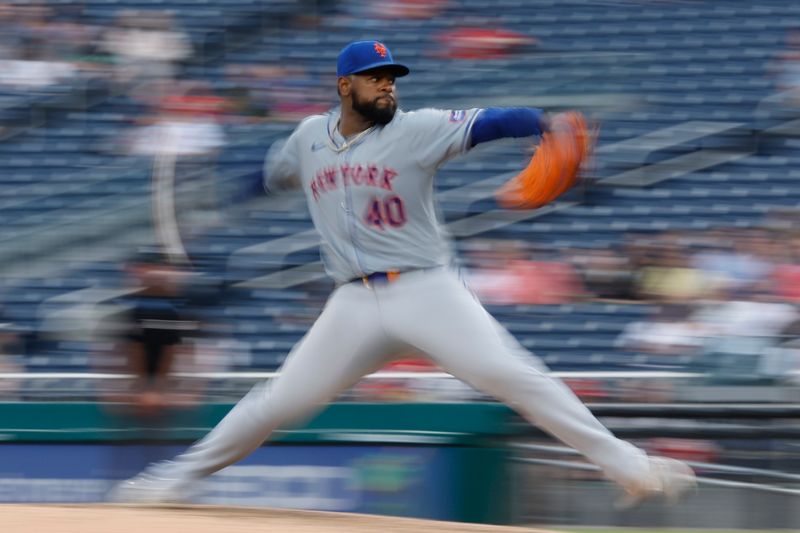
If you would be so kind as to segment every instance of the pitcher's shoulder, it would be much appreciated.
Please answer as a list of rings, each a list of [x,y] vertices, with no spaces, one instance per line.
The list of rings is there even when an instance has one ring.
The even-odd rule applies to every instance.
[[[446,110],[428,107],[405,112],[398,110],[394,118],[390,124],[395,127],[413,127],[419,125],[425,126],[438,121],[446,120],[452,112],[450,110]]]
[[[318,133],[321,131],[326,131],[332,118],[332,112],[327,112],[327,113],[311,115],[304,118],[295,128],[294,133],[298,135],[303,135],[311,133]]]

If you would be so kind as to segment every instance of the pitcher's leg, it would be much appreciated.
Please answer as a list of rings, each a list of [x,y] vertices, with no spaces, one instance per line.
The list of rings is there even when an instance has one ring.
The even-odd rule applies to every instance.
[[[326,402],[370,372],[380,367],[385,359],[386,340],[380,325],[377,308],[373,298],[364,298],[364,292],[357,287],[344,287],[339,289],[330,299],[323,312],[304,338],[292,350],[280,371],[280,375],[271,382],[257,384],[224,418],[210,433],[173,461],[154,466],[156,477],[187,481],[208,475],[246,456],[262,444],[276,428],[298,421],[313,414]]]
[[[418,290],[416,300],[406,300],[400,311],[393,313],[391,319],[393,333],[428,354],[440,367],[478,389],[488,393],[512,407],[529,420],[580,452],[601,468],[609,478],[627,487],[637,484],[647,477],[649,468],[646,454],[631,444],[613,436],[563,383],[546,375],[546,366],[520,346],[485,310],[454,276],[443,273],[435,283]]]

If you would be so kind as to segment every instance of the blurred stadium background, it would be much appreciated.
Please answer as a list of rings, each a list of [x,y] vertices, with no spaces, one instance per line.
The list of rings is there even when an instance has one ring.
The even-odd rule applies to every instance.
[[[514,523],[650,525],[691,527],[798,528],[800,357],[800,4],[775,1],[603,0],[368,0],[58,0],[0,3],[0,392],[3,404],[102,402],[134,413],[145,426],[179,406],[184,412],[206,403],[234,401],[257,380],[270,376],[310,325],[332,287],[319,265],[319,244],[300,194],[265,197],[260,184],[263,157],[272,143],[288,135],[301,118],[334,105],[335,59],[341,46],[354,39],[380,38],[414,71],[397,85],[403,109],[525,105],[552,110],[579,109],[602,125],[597,153],[588,186],[539,211],[501,211],[491,196],[496,187],[523,166],[530,152],[529,141],[500,141],[446,165],[436,182],[444,220],[453,235],[465,273],[487,308],[617,430],[656,452],[690,458],[707,481],[697,498],[674,511],[652,506],[626,514],[609,507],[610,489],[572,464],[570,455],[532,434],[515,441]],[[489,400],[431,369],[411,353],[342,396],[342,402],[480,402]],[[167,309],[177,328],[168,372],[154,383],[139,377],[134,326],[142,295]]]

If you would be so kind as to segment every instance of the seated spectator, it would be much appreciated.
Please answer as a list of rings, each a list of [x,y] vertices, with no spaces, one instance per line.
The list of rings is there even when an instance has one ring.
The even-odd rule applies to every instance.
[[[484,26],[463,26],[440,33],[436,38],[441,47],[437,55],[453,59],[498,59],[522,50],[539,42],[535,38],[515,31],[497,28],[488,28]]]
[[[23,362],[23,342],[17,333],[12,323],[5,320],[0,315],[0,400],[19,400],[22,392],[22,380],[6,378],[1,375],[5,373],[21,373],[25,370]]]
[[[28,93],[39,90],[44,91],[50,87],[82,81],[95,77],[107,77],[107,70],[100,62],[97,46],[99,35],[98,28],[82,21],[79,16],[72,16],[67,6],[54,7],[41,5],[21,6],[0,4],[0,84],[6,89],[14,89]]]
[[[637,292],[643,299],[666,303],[683,303],[701,299],[708,296],[710,287],[708,279],[701,270],[692,267],[684,253],[675,243],[661,245],[660,254],[653,258],[651,263],[642,267],[638,273]]]
[[[234,119],[243,117],[253,120],[268,120],[295,122],[310,114],[326,112],[332,105],[328,95],[323,92],[320,80],[301,67],[295,66],[249,65],[231,65],[226,69],[227,85],[226,93],[232,105],[230,109]]]
[[[225,100],[212,94],[208,88],[199,83],[186,82],[182,84],[173,84],[167,96],[161,100],[154,117],[144,121],[143,126],[134,132],[129,149],[132,154],[149,156],[166,155],[179,157],[183,159],[192,158],[213,158],[225,145],[225,135],[218,118],[227,105]]]
[[[795,236],[792,238],[786,238],[779,240],[785,247],[783,256],[779,258],[777,263],[772,272],[772,280],[774,293],[782,300],[794,303],[800,303],[800,236]]]
[[[557,304],[573,301],[583,293],[581,282],[570,264],[559,260],[533,259],[525,243],[498,240],[477,243],[473,243],[470,258],[474,267],[468,277],[469,285],[484,303],[499,305],[532,304]]]
[[[800,105],[800,30],[794,29],[788,33],[786,40],[786,48],[778,57],[776,62],[771,65],[769,70],[771,70],[775,76],[777,89],[782,93],[782,104],[796,108]]]
[[[67,62],[52,59],[43,55],[37,43],[30,43],[21,51],[21,55],[16,59],[0,60],[0,84],[20,91],[46,88],[60,83],[69,81],[75,78],[77,74],[75,66]]]
[[[116,80],[123,87],[131,89],[138,85],[143,85],[139,93],[146,99],[153,97],[159,99],[164,96],[166,88],[177,77],[179,64],[191,56],[192,50],[190,40],[187,34],[177,27],[171,14],[165,11],[136,11],[127,10],[120,12],[114,27],[107,32],[104,41],[104,48],[113,55],[116,66]]]
[[[158,204],[154,210],[155,221],[159,227],[174,216],[181,234],[186,237],[194,236],[210,225],[219,223],[226,194],[217,178],[217,159],[226,144],[226,137],[219,118],[226,105],[226,100],[213,94],[207,86],[201,83],[187,82],[175,87],[174,93],[163,99],[154,117],[142,121],[131,133],[127,150],[130,154],[155,158],[158,171],[153,174],[155,188],[153,198]]]
[[[696,322],[702,324],[706,331],[707,338],[703,350],[703,363],[707,372],[715,381],[750,381],[773,377],[762,375],[760,369],[764,358],[771,350],[782,342],[781,334],[800,317],[795,306],[776,300],[772,295],[753,291],[747,294],[740,292],[735,295],[730,295],[728,299],[709,303],[695,313],[692,318]]]
[[[695,254],[690,261],[691,266],[702,271],[704,277],[714,290],[721,290],[735,295],[739,292],[748,293],[754,290],[761,290],[770,279],[773,266],[763,241],[769,239],[758,230],[718,230],[717,245],[708,246],[706,250]]]
[[[693,321],[690,307],[679,305],[662,306],[657,314],[645,320],[637,321],[627,324],[615,342],[615,346],[628,351],[662,355],[694,355],[699,353],[705,343],[705,337],[707,333],[703,325]]]
[[[634,274],[630,258],[624,254],[612,249],[585,249],[573,253],[571,262],[576,266],[588,296],[604,299],[620,299],[629,300],[634,298]]]
[[[795,306],[778,300],[771,295],[757,292],[747,294],[743,293],[732,295],[727,299],[708,302],[694,313],[692,319],[703,324],[710,334],[716,336],[759,337],[774,337],[784,328],[793,322],[798,316],[798,312]]]
[[[442,13],[447,6],[448,0],[375,0],[368,2],[366,8],[369,15],[376,17],[395,20],[398,19],[409,19],[424,20],[433,18]],[[358,11],[363,11],[365,7],[363,2],[357,2],[353,10],[354,14]]]
[[[795,320],[782,329],[777,336],[775,344],[764,350],[758,369],[760,375],[780,381],[800,383],[800,320]]]

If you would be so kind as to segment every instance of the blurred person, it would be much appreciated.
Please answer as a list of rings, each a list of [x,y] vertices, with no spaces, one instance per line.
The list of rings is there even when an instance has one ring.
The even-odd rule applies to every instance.
[[[186,272],[181,268],[169,264],[159,252],[145,251],[128,264],[127,271],[134,291],[116,302],[117,311],[105,320],[102,329],[103,334],[111,338],[109,354],[114,354],[115,360],[100,364],[119,364],[122,369],[133,376],[131,386],[118,396],[114,395],[110,399],[132,407],[135,415],[147,419],[155,419],[165,414],[166,409],[180,403],[180,390],[175,388],[171,376],[177,367],[186,366],[192,356],[188,341],[189,335],[197,335],[197,322],[186,314],[182,301]]]
[[[399,19],[424,20],[433,18],[443,13],[450,3],[448,0],[378,0],[368,2],[367,9],[368,13],[373,16],[388,19]],[[363,9],[363,4],[359,2],[359,7]]]
[[[276,70],[268,66],[264,67],[241,64],[227,64],[225,68],[225,86],[223,94],[229,102],[228,109],[233,118],[255,121],[263,120],[268,114],[269,110],[268,98],[260,93],[265,89],[254,81],[258,76],[252,71],[260,69],[266,73],[261,78],[268,78],[270,74]]]
[[[766,238],[760,230],[730,229],[730,230],[716,230],[715,244],[693,255],[689,260],[693,268],[699,269],[714,289],[735,294],[740,292],[747,294],[762,287],[769,282],[773,268],[769,251],[765,252],[762,240]]]
[[[685,251],[678,244],[667,237],[659,247],[657,254],[653,259],[651,264],[643,266],[638,274],[638,292],[644,299],[666,303],[683,303],[701,299],[708,296],[710,287],[708,278],[703,270],[692,267]]]
[[[768,70],[774,78],[778,94],[776,95],[778,103],[787,111],[796,110],[800,104],[800,29],[794,28],[787,32],[785,48],[769,66]]]
[[[20,399],[23,391],[22,380],[6,378],[2,374],[11,373],[22,373],[26,370],[23,361],[23,346],[24,342],[18,333],[13,323],[5,319],[0,309],[0,400],[6,401]]]
[[[226,102],[223,98],[215,96],[202,82],[187,82],[173,84],[165,97],[159,101],[152,116],[141,120],[143,127],[134,131],[129,147],[129,154],[149,156],[168,155],[190,158],[213,158],[224,147],[226,140],[219,118],[226,106]]]
[[[773,269],[771,281],[774,294],[782,300],[796,304],[800,304],[800,234],[798,234],[776,239],[776,245],[780,245],[782,253],[776,257],[776,263]]]
[[[754,291],[747,293],[741,292],[731,293],[716,300],[707,302],[693,314],[693,320],[703,324],[710,334],[720,337],[774,337],[785,327],[799,317],[795,305],[780,301],[773,294]]]
[[[433,19],[443,14],[452,2],[448,0],[369,0],[365,2],[361,0],[345,0],[339,2],[333,18],[338,19],[335,23],[339,26],[351,26],[358,21],[362,21],[366,18],[376,20],[400,20],[421,21]]]
[[[466,25],[449,30],[445,30],[436,35],[436,41],[441,45],[436,55],[453,59],[479,59],[483,60],[498,59],[523,50],[539,43],[536,38],[511,30],[499,28],[489,28],[483,25],[472,26]]]
[[[230,65],[226,70],[226,77],[231,86],[226,93],[233,105],[231,110],[241,116],[248,116],[256,120],[296,121],[309,114],[325,112],[330,106],[329,98],[322,93],[319,80],[304,69],[298,66],[256,65]]]
[[[782,333],[800,318],[796,306],[778,300],[773,294],[753,289],[747,292],[739,290],[723,295],[717,300],[707,302],[692,315],[692,320],[705,330],[705,340],[701,353],[701,362],[713,380],[754,381],[765,377],[759,369],[765,356],[770,349],[781,343]]]
[[[23,27],[18,23],[19,17],[19,8],[13,4],[7,3],[0,3],[0,60],[13,59],[17,57],[19,49],[23,40]]]
[[[296,65],[283,67],[278,77],[270,85],[267,95],[269,102],[269,118],[273,120],[286,121],[297,121],[309,114],[324,113],[330,106],[329,99],[322,95],[319,81],[308,73],[306,69]]]
[[[0,61],[5,61],[0,80],[5,79],[5,84],[21,87],[46,87],[60,83],[86,80],[95,77],[109,78],[110,74],[106,54],[99,49],[103,30],[100,26],[84,21],[80,7],[70,5],[56,6],[10,6],[3,4],[0,8]]]
[[[257,68],[251,71],[256,75],[253,86],[254,96],[258,99],[259,105],[267,106],[267,118],[273,120],[293,122],[300,120],[308,114],[324,113],[330,106],[330,99],[323,93],[319,80],[304,68],[298,65],[291,65],[278,68]]]
[[[18,54],[16,58],[0,60],[0,85],[22,91],[31,91],[37,89],[43,89],[64,82],[68,82],[74,79],[78,74],[76,67],[68,62],[57,60],[47,55],[45,49],[35,40],[27,43],[17,50]]]
[[[776,337],[776,342],[765,349],[759,362],[758,371],[759,375],[781,382],[800,383],[800,319],[795,319],[780,330]]]
[[[618,300],[630,300],[635,298],[634,275],[631,258],[617,250],[606,248],[580,249],[572,253],[571,263],[574,264],[587,293],[594,298]]]
[[[343,48],[337,60],[337,90],[341,106],[328,113],[306,118],[286,141],[271,146],[265,166],[265,187],[271,194],[284,188],[302,187],[321,239],[325,266],[337,284],[318,319],[290,353],[275,380],[256,385],[210,433],[173,461],[153,464],[140,475],[120,483],[108,497],[116,501],[158,502],[180,500],[197,481],[239,460],[258,448],[278,427],[305,419],[336,395],[407,348],[419,350],[439,366],[479,390],[508,403],[531,423],[538,425],[582,453],[625,490],[634,503],[654,495],[676,500],[695,485],[693,471],[683,462],[648,456],[644,451],[613,436],[563,383],[549,375],[545,365],[521,346],[483,307],[451,270],[451,246],[435,214],[432,182],[440,165],[479,144],[503,138],[539,135],[563,124],[564,115],[546,116],[541,110],[528,108],[400,111],[397,106],[396,79],[409,73],[408,67],[394,61],[388,47],[379,41],[356,41]]]
[[[141,85],[135,93],[146,100],[154,98],[159,99],[164,96],[167,87],[177,76],[179,64],[190,57],[192,50],[188,35],[176,27],[173,17],[168,11],[139,11],[123,10],[118,16],[114,27],[107,32],[104,41],[104,48],[114,55],[117,71],[117,82],[122,86],[131,89]]]
[[[113,76],[113,56],[103,46],[105,28],[96,23],[91,23],[84,21],[81,7],[72,5],[59,6],[58,19],[51,23],[48,37],[58,51],[58,55],[76,67],[84,78],[99,77],[110,80]]]
[[[708,333],[706,328],[692,320],[692,308],[687,305],[664,305],[654,315],[642,320],[633,321],[626,325],[615,341],[615,347],[629,351],[659,355],[699,355],[705,343],[705,337]]]
[[[128,154],[153,157],[153,180],[152,184],[153,216],[157,231],[160,236],[165,223],[174,224],[181,235],[187,239],[198,234],[204,229],[219,222],[224,196],[217,179],[217,160],[227,141],[224,129],[221,123],[222,115],[227,106],[226,100],[213,94],[207,85],[197,82],[185,82],[176,86],[167,97],[163,98],[153,116],[139,121],[140,125],[132,130]]]
[[[470,257],[472,268],[467,277],[469,285],[483,303],[499,305],[514,305],[521,304],[540,305],[565,303],[573,301],[583,292],[579,279],[569,263],[563,261],[533,257],[525,243],[498,239],[474,244]]]

